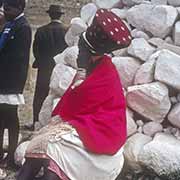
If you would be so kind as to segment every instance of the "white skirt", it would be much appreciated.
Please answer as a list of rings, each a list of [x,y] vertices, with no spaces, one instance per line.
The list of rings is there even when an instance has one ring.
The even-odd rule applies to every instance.
[[[58,140],[53,142],[53,141],[48,143],[47,151],[47,155],[53,160],[54,160],[64,173],[72,180],[115,180],[119,174],[122,169],[124,162],[123,152],[123,148],[122,148],[114,155],[98,155],[87,151],[84,147],[76,131],[75,130],[67,134],[62,135],[60,139]]]
[[[7,94],[3,95],[5,94],[0,94],[0,104],[4,104],[17,105],[25,104],[25,102],[23,94]]]

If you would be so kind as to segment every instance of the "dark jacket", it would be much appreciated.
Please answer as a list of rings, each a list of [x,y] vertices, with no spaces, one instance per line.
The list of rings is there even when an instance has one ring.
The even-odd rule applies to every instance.
[[[54,62],[53,57],[62,52],[67,46],[67,45],[64,38],[66,32],[66,28],[62,25],[64,24],[54,21],[52,21],[52,22],[48,24],[37,29],[37,32],[36,32],[34,41],[33,46],[33,51],[35,59],[35,61],[33,65],[34,68],[41,68],[51,66],[55,63]]]
[[[22,17],[21,17],[17,20],[13,29],[14,32],[12,36],[8,39],[5,45],[1,51],[0,52],[0,94],[13,94],[22,93],[24,88],[28,70],[31,41],[31,29],[27,21],[23,15]]]

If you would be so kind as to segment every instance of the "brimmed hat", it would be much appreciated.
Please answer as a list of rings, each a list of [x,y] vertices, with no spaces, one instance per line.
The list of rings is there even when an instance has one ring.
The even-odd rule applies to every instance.
[[[96,14],[91,25],[88,27],[86,31],[83,35],[83,37],[85,41],[92,51],[100,53],[109,53],[115,50],[127,47],[131,42],[132,38],[129,30],[125,24],[119,17],[109,10],[105,9],[99,9],[96,13]]]
[[[63,14],[65,13],[61,11],[61,7],[58,5],[50,5],[49,9],[45,12],[50,13],[54,13]]]
[[[3,0],[4,5],[5,4],[9,4],[7,5],[18,8],[21,7],[23,9],[24,9],[26,4],[26,0]]]

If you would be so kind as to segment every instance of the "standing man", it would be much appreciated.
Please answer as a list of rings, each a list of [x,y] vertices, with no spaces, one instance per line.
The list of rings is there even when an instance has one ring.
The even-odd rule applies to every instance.
[[[0,167],[14,166],[14,153],[18,144],[19,124],[18,114],[17,113],[18,105],[24,104],[23,90],[27,76],[29,61],[29,57],[31,42],[31,29],[25,17],[23,12],[25,7],[25,0],[4,0],[3,2],[4,14],[6,21],[4,28],[0,36]],[[3,142],[3,136],[5,127],[8,129],[9,139],[8,155],[4,159]]]
[[[37,29],[33,45],[33,51],[35,59],[35,62],[33,63],[33,67],[38,69],[38,71],[36,85],[33,103],[33,124],[27,125],[26,124],[26,128],[30,130],[34,130],[34,126],[36,121],[38,121],[38,118],[41,107],[43,103],[43,102],[47,96],[49,91],[49,84],[52,71],[55,65],[55,61],[54,61],[53,57],[62,52],[67,46],[67,45],[64,38],[66,31],[66,29],[60,20],[61,15],[65,13],[61,11],[61,7],[58,5],[52,5],[48,8],[50,9],[46,12],[48,13],[50,18],[51,18],[51,22],[48,24]]]

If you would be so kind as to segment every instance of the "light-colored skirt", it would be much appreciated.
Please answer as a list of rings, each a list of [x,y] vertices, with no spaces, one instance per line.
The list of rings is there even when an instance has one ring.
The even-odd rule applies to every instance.
[[[112,180],[116,179],[122,168],[124,163],[123,148],[120,149],[116,154],[112,155],[102,155],[91,153],[86,150],[75,129],[66,123],[58,121],[54,121],[40,131],[32,140],[27,149],[26,153],[26,157],[31,157],[38,158],[38,157],[50,159],[57,164],[61,171],[63,171],[67,177],[71,180]],[[57,171],[57,175],[59,174]]]

